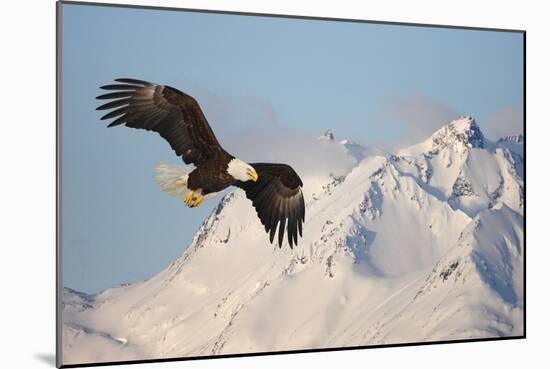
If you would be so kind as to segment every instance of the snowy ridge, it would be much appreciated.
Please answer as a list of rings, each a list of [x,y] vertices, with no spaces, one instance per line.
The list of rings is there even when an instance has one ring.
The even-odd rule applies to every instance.
[[[92,296],[64,289],[64,363],[191,356],[392,343],[519,335],[523,334],[523,158],[511,150],[486,139],[473,119],[466,117],[452,122],[423,142],[392,155],[362,147],[347,140],[335,142],[333,133],[327,144],[344,146],[358,163],[347,175],[322,178],[304,178],[307,210],[303,237],[295,250],[270,245],[249,201],[240,190],[227,195],[204,222],[183,254],[155,277],[142,282],[109,289]]]
[[[524,145],[524,137],[521,133],[520,135],[515,135],[503,137],[497,140],[496,145],[500,147],[506,148],[519,156],[523,157]]]
[[[524,136],[521,134],[517,135],[513,135],[500,138],[497,142],[512,142],[518,144],[522,144],[524,141]]]
[[[318,140],[327,141],[334,141],[334,137],[333,133],[329,128],[328,130],[324,132],[321,136],[318,137]]]

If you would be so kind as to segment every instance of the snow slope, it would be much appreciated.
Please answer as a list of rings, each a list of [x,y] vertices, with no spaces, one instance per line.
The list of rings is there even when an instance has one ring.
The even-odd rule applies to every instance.
[[[321,136],[326,144],[342,145],[358,163],[347,175],[322,178],[304,178],[307,211],[303,238],[293,251],[286,244],[281,249],[270,244],[249,202],[240,190],[226,195],[217,208],[204,222],[183,254],[156,276],[143,282],[112,288],[95,295],[86,295],[65,288],[63,296],[63,363],[74,363],[271,351],[518,335],[523,335],[523,157],[505,145],[488,141],[472,118],[465,117],[449,123],[425,141],[392,155],[361,147],[348,141],[335,142],[332,133]]]

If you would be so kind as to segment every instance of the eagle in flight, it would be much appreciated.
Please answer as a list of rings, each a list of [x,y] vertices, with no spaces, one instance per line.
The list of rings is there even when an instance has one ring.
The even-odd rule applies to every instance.
[[[250,200],[272,243],[278,226],[278,246],[282,246],[286,225],[289,246],[297,245],[298,235],[302,236],[302,226],[305,219],[305,208],[302,190],[303,183],[297,173],[288,164],[260,163],[246,163],[225,151],[219,143],[199,105],[194,98],[172,87],[134,79],[123,78],[115,80],[116,84],[101,86],[103,90],[115,91],[98,96],[97,99],[110,101],[98,107],[97,110],[113,109],[100,119],[117,118],[107,126],[112,127],[120,125],[157,132],[168,142],[177,155],[182,157],[185,164],[192,164],[196,167],[181,167],[169,164],[160,164],[157,168],[157,178],[162,190],[176,197],[182,198],[188,207],[196,207],[206,198],[214,195],[232,185],[243,189]]]

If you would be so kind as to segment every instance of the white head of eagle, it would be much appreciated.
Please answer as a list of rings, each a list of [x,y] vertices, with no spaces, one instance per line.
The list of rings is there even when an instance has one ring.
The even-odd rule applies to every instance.
[[[193,97],[172,87],[129,78],[115,79],[119,83],[101,86],[102,90],[112,91],[96,97],[101,100],[110,100],[97,108],[97,110],[111,110],[100,119],[114,119],[107,127],[122,126],[156,132],[169,143],[172,148],[188,167],[182,167],[170,164],[160,164],[157,168],[157,178],[162,190],[180,199],[189,207],[198,207],[204,199],[213,196],[231,186],[239,188],[243,190],[255,209],[259,219],[269,237],[269,241],[273,243],[277,231],[277,242],[280,248],[286,232],[288,243],[291,248],[298,243],[298,238],[302,236],[302,227],[305,220],[305,204],[302,191],[303,183],[299,176],[290,165],[282,163],[247,163],[230,154],[220,145],[199,104]]]
[[[251,180],[255,182],[258,178],[258,175],[256,171],[252,166],[241,160],[237,158],[235,158],[228,162],[227,169],[227,173],[237,180],[245,182]]]

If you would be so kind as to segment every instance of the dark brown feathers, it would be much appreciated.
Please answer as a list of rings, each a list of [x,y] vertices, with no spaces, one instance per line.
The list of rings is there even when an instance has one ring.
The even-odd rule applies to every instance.
[[[196,100],[192,97],[170,86],[164,86],[134,79],[122,78],[114,80],[121,83],[102,86],[103,90],[116,91],[97,96],[98,100],[112,100],[98,107],[97,110],[104,110],[115,109],[104,115],[101,119],[117,118],[107,126],[111,127],[124,124],[128,127],[148,130],[156,132],[166,139],[178,156],[182,156],[183,161],[188,164],[200,165],[212,157],[224,151],[217,140]]]
[[[296,172],[289,165],[261,163],[252,164],[258,175],[258,181],[240,182],[227,173],[227,163],[233,158],[220,146],[199,105],[194,98],[174,88],[129,78],[115,79],[116,83],[100,87],[108,92],[96,98],[100,100],[107,100],[96,110],[109,110],[101,119],[113,119],[107,127],[120,125],[157,132],[168,142],[177,155],[181,157],[186,164],[193,164],[197,167],[189,175],[188,184],[191,189],[201,188],[203,194],[218,192],[233,184],[243,189],[255,208],[258,216],[272,243],[276,236],[280,248],[286,233],[288,242],[291,248],[298,243],[298,235],[302,235],[303,223],[305,219],[305,205],[301,188],[303,184]]]
[[[274,239],[278,227],[278,244],[280,248],[284,239],[286,227],[288,242],[291,248],[298,243],[298,234],[302,237],[302,225],[305,219],[305,205],[301,188],[303,184],[300,178],[292,168],[285,164],[251,163],[258,175],[258,181],[237,182],[237,186],[243,189],[255,208],[258,216],[270,238],[271,243]]]

